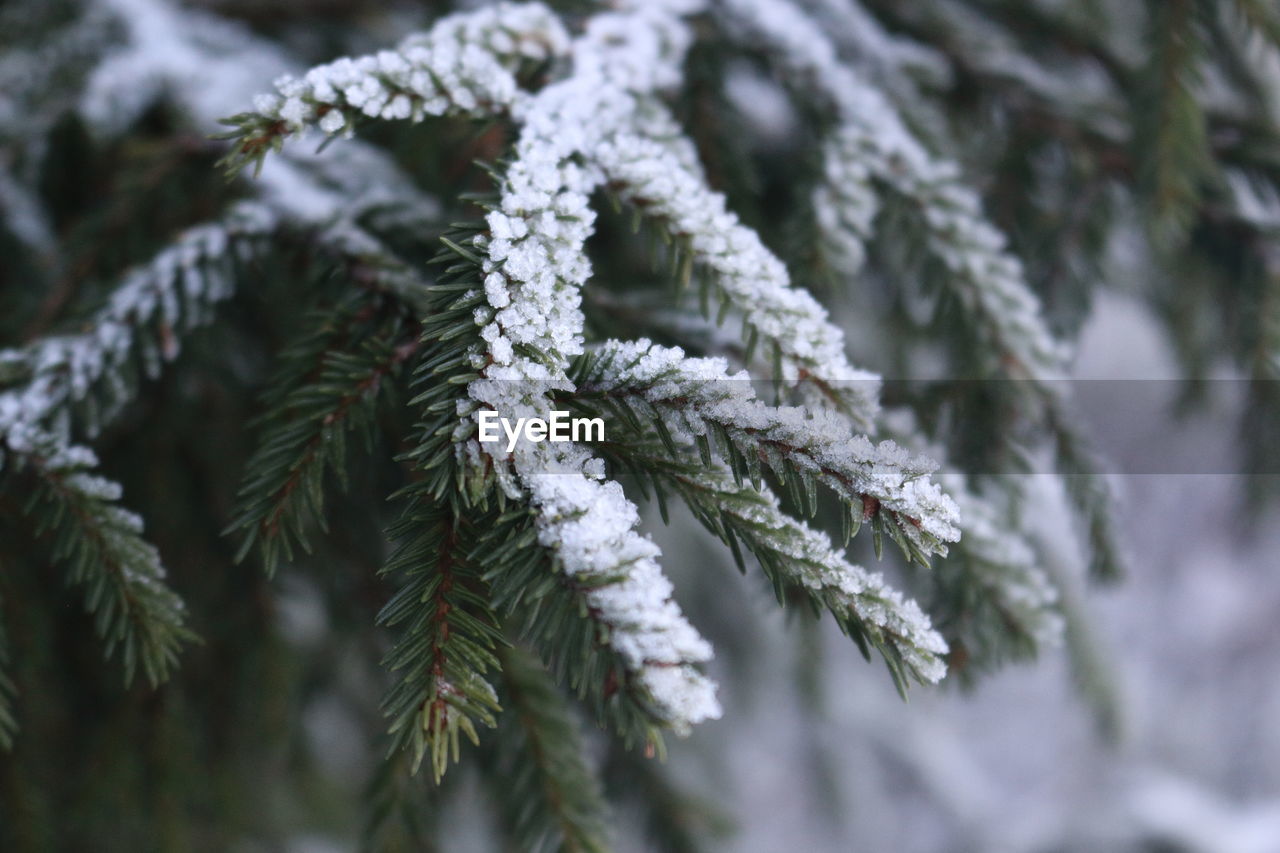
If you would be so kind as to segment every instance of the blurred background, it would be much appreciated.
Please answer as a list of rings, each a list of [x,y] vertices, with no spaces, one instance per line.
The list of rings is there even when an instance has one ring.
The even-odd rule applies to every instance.
[[[751,610],[751,622],[767,627],[754,640],[753,659],[768,661],[745,688],[734,681],[727,702],[739,711],[693,737],[713,758],[675,750],[673,766],[708,790],[724,791],[741,828],[727,846],[732,850],[1057,851],[1274,851],[1280,849],[1280,666],[1280,520],[1273,511],[1253,520],[1241,503],[1250,478],[1226,470],[1167,474],[1154,463],[1143,474],[1116,474],[1132,572],[1119,587],[1084,592],[1100,681],[1083,691],[1064,648],[1042,652],[1040,660],[986,676],[975,688],[915,692],[904,707],[890,685],[835,631],[820,632],[821,663],[796,642],[768,596],[722,604],[725,611]],[[1133,394],[1164,405],[1102,437],[1101,445],[1118,455],[1131,445],[1196,446],[1221,461],[1241,452],[1232,432],[1240,390],[1225,382],[1212,402],[1187,417],[1179,417],[1177,367],[1157,322],[1133,300],[1102,300],[1084,326],[1076,375],[1087,379],[1137,380]],[[1049,507],[1061,499],[1048,475],[1027,475]],[[1049,521],[1044,532],[1069,556],[1073,537]],[[816,712],[808,702],[814,681],[822,681]],[[709,632],[718,649],[728,640]]]

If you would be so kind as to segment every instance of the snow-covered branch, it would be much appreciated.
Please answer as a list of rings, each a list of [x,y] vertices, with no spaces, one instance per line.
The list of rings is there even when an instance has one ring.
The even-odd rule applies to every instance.
[[[879,380],[876,375],[853,367],[847,359],[843,332],[830,321],[826,311],[809,292],[792,287],[785,265],[766,248],[756,232],[740,223],[736,215],[728,210],[724,197],[709,188],[700,172],[688,167],[682,154],[688,143],[672,135],[674,121],[656,122],[665,133],[656,134],[652,119],[642,134],[624,135],[602,151],[602,168],[621,195],[658,220],[673,236],[686,241],[695,261],[710,271],[717,287],[741,313],[752,336],[778,354],[783,379],[807,391],[806,399],[815,406],[836,408],[851,417],[862,430],[870,430],[878,407]]]
[[[674,437],[691,443],[701,437],[722,438],[756,467],[767,466],[786,482],[792,469],[828,487],[867,518],[882,510],[894,516],[902,531],[926,554],[946,554],[946,543],[959,539],[958,516],[954,503],[927,477],[937,467],[931,460],[910,455],[890,441],[875,445],[863,436],[851,434],[847,421],[828,411],[770,406],[756,398],[747,373],[729,374],[725,361],[719,358],[689,358],[678,348],[661,347],[642,340],[630,343],[609,342],[596,349],[578,381],[578,395],[588,398],[597,393],[614,400],[624,399],[641,414],[661,417]]]
[[[887,98],[840,58],[821,27],[789,0],[721,0],[731,26],[742,30],[774,56],[783,70],[836,109],[840,124],[827,147],[827,173],[836,178],[871,176],[890,191],[911,204],[923,230],[927,250],[946,269],[945,284],[957,296],[983,343],[994,353],[1000,370],[1013,377],[1043,382],[1063,376],[1065,355],[1043,321],[1039,301],[1025,283],[1021,263],[1007,250],[1005,236],[985,219],[979,195],[961,182],[960,170],[952,163],[937,159],[913,136]],[[818,221],[824,228],[839,227],[840,233],[828,237],[847,259],[861,261],[852,244],[865,239],[865,226],[872,209],[864,193],[842,186],[817,191]]]
[[[782,597],[786,589],[796,589],[835,618],[839,626],[867,651],[870,644],[881,651],[901,691],[906,691],[908,678],[924,683],[935,683],[945,675],[947,645],[915,601],[905,598],[886,584],[882,576],[850,563],[834,546],[827,535],[786,514],[768,487],[739,483],[721,463],[695,464],[670,457],[656,441],[647,446],[639,436],[631,436],[616,448],[620,461],[646,471],[657,489],[668,488],[680,495],[701,523],[730,546],[740,559],[739,546],[751,551]]]
[[[17,452],[28,445],[27,435],[52,430],[65,436],[71,407],[91,399],[84,427],[92,434],[133,396],[129,375],[137,362],[147,376],[156,376],[163,361],[173,359],[179,351],[181,334],[210,321],[212,306],[230,297],[235,287],[235,260],[278,226],[277,215],[262,205],[244,201],[229,211],[222,221],[192,228],[148,263],[133,270],[115,290],[83,333],[45,337],[24,348],[0,353],[11,372],[24,378],[23,383],[0,394],[0,438]]]
[[[559,18],[540,3],[501,3],[443,18],[427,32],[409,36],[396,49],[354,59],[346,58],[310,69],[301,79],[286,75],[275,82],[277,93],[257,96],[253,112],[239,114],[225,120],[236,127],[231,166],[260,161],[267,151],[278,148],[286,137],[313,126],[328,134],[351,133],[359,118],[421,121],[424,117],[450,114],[489,115],[510,109],[521,93],[515,75],[523,64],[544,61],[565,52],[569,38]]]

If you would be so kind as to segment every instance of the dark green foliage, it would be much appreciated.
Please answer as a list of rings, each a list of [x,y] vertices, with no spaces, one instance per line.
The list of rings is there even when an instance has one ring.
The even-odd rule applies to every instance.
[[[1145,4],[1150,16],[1150,46],[1147,65],[1141,71],[1135,95],[1135,140],[1143,166],[1142,185],[1151,213],[1151,227],[1156,239],[1167,245],[1181,242],[1193,222],[1212,160],[1209,149],[1208,126],[1197,87],[1203,83],[1201,66],[1204,60],[1204,36],[1200,13],[1213,14],[1212,5],[1196,0],[1153,0]]]
[[[0,599],[0,751],[8,750],[12,745],[17,726],[14,710],[14,704],[16,700],[16,687],[10,675],[10,652],[8,638],[3,619],[3,599]]]
[[[421,491],[433,500],[450,503],[456,510],[484,504],[493,485],[489,477],[469,474],[466,468],[458,465],[453,448],[459,402],[466,399],[466,384],[479,376],[471,361],[469,348],[479,342],[479,331],[474,321],[474,309],[482,303],[480,266],[474,254],[461,246],[469,244],[481,226],[468,224],[454,228],[441,237],[442,247],[431,263],[440,270],[436,281],[428,289],[427,310],[422,314],[421,345],[411,384],[416,393],[409,403],[419,416],[409,450],[401,458],[415,470]]]
[[[606,853],[611,850],[606,829],[608,814],[599,780],[586,762],[577,719],[552,679],[534,657],[514,646],[501,651],[503,679],[502,699],[508,711],[502,715],[495,745],[497,766],[490,782],[491,795],[498,805],[508,849],[538,853]]]
[[[744,551],[753,554],[772,586],[779,604],[787,605],[793,598],[807,602],[815,615],[827,610],[843,632],[852,638],[868,661],[873,647],[881,654],[900,693],[905,697],[909,681],[925,681],[903,657],[903,649],[911,647],[910,639],[864,620],[843,591],[820,583],[826,564],[813,557],[806,557],[806,530],[777,509],[769,496],[751,485],[733,481],[723,470],[705,466],[694,449],[686,447],[675,460],[652,432],[630,431],[617,421],[612,425],[614,438],[603,449],[608,458],[646,491],[647,485],[662,508],[670,494],[679,497],[701,524],[729,547],[740,569],[745,571]],[[894,530],[898,522],[876,514],[869,521],[876,543],[881,541],[882,531]],[[859,605],[872,610],[887,603],[871,590],[858,594]],[[914,549],[900,535],[890,536],[910,559]]]
[[[348,463],[347,435],[355,433],[363,442],[366,455],[370,452],[379,402],[386,399],[404,364],[417,351],[419,326],[410,306],[377,292],[357,293],[338,304],[312,312],[299,339],[281,354],[282,368],[267,394],[269,408],[261,418],[259,447],[248,466],[237,517],[229,530],[242,532],[241,557],[257,542],[268,574],[274,572],[281,559],[292,560],[296,546],[309,551],[308,532],[315,525],[325,529],[324,498],[326,474],[333,473],[344,488]]]
[[[975,684],[981,675],[994,671],[1007,663],[1032,660],[1040,653],[1041,647],[1032,629],[1019,612],[1008,607],[1004,601],[999,586],[999,574],[1005,567],[990,564],[980,555],[969,554],[959,545],[953,552],[953,558],[938,563],[931,580],[934,598],[929,608],[951,649],[948,660],[950,675],[967,685]]]
[[[483,525],[485,532],[477,541],[476,556],[483,555],[490,568],[486,576],[494,605],[508,614],[514,632],[537,651],[554,677],[587,703],[595,717],[615,732],[629,748],[638,744],[651,751],[663,752],[662,721],[646,692],[629,674],[626,664],[607,644],[608,626],[602,624],[584,596],[589,588],[559,570],[550,552],[538,545],[532,516],[527,509],[514,507],[488,515]]]
[[[504,644],[489,603],[490,597],[474,555],[477,534],[472,520],[453,516],[445,509],[431,506],[428,499],[414,497],[389,533],[399,543],[381,573],[401,579],[401,587],[378,614],[378,623],[396,632],[400,638],[383,662],[395,681],[384,702],[384,712],[389,719],[393,748],[409,752],[414,770],[429,751],[432,775],[438,783],[450,760],[458,761],[460,733],[478,744],[477,724],[493,728],[499,708],[496,694],[485,673],[500,668],[494,651]]]
[[[636,816],[652,848],[667,853],[700,853],[716,849],[717,841],[731,834],[734,823],[715,802],[675,783],[670,773],[662,763],[641,753],[610,744],[601,772],[607,795],[619,813],[630,813]]]
[[[731,474],[739,489],[747,482],[759,489],[768,474],[790,496],[802,516],[813,517],[819,512],[819,483],[842,504],[842,531],[845,545],[858,531],[864,521],[870,521],[877,541],[886,533],[903,548],[906,558],[929,567],[929,554],[946,548],[935,537],[915,529],[908,535],[905,529],[915,523],[903,514],[881,504],[875,496],[863,492],[847,472],[840,471],[820,458],[819,449],[792,444],[757,429],[696,409],[677,390],[667,399],[657,398],[651,393],[658,380],[646,385],[600,388],[596,381],[603,361],[590,353],[577,361],[573,373],[577,390],[564,403],[598,415],[606,415],[637,434],[651,428],[666,453],[674,456],[679,452],[664,419],[686,412],[702,421],[706,431],[696,439],[699,460],[710,467],[718,459]],[[908,479],[928,476],[927,468],[902,472]]]
[[[85,460],[45,457],[36,454],[27,458],[28,468],[20,482],[29,490],[25,511],[34,521],[38,531],[52,538],[52,557],[66,565],[69,582],[83,591],[86,610],[93,615],[96,631],[108,658],[118,653],[123,664],[126,684],[131,681],[139,667],[153,686],[167,679],[175,666],[181,646],[195,637],[186,627],[184,607],[178,596],[163,583],[164,573],[156,547],[142,538],[142,522],[136,515],[118,506],[119,486],[92,472]]]
[[[532,513],[526,506],[508,502],[491,475],[458,465],[454,448],[458,401],[466,397],[466,383],[477,377],[464,348],[479,337],[471,314],[481,298],[476,293],[480,276],[477,257],[466,248],[476,231],[473,227],[451,230],[434,264],[441,269],[439,281],[428,289],[429,312],[424,317],[412,388],[419,392],[410,402],[421,414],[412,448],[402,456],[418,478],[406,494],[411,504],[397,530],[408,538],[392,561],[401,568],[452,555],[453,565],[476,574],[490,606],[543,657],[552,673],[587,703],[628,745],[638,743],[660,750],[662,724],[641,687],[627,673],[627,668],[607,644],[607,630],[584,600],[586,588],[560,571],[550,551],[538,544]],[[493,623],[475,608],[483,602],[468,597],[467,619],[474,638],[455,665],[468,687],[450,698],[457,713],[440,719],[445,728],[427,738],[422,727],[401,727],[396,743],[431,750],[437,775],[442,772],[459,731],[470,734],[472,718],[489,725],[495,708],[479,676],[492,665],[485,652],[482,626]],[[430,636],[437,626],[426,616],[413,625],[394,662],[412,676],[432,669]],[[446,549],[439,535],[424,532],[411,519],[424,516],[429,518],[441,513],[467,532]],[[388,710],[395,721],[408,720],[419,707],[412,688],[404,681],[391,698]],[[402,740],[409,736],[426,738],[420,742]]]
[[[362,849],[371,853],[437,853],[438,813],[440,790],[423,776],[410,771],[412,756],[400,750],[378,765],[364,795],[368,808],[362,832]]]

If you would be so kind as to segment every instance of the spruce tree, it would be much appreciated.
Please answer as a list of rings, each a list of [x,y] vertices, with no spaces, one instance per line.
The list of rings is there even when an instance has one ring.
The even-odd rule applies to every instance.
[[[1082,686],[1108,721],[1106,670],[1091,646],[1080,591],[1038,534],[1024,472],[1054,471],[1095,582],[1124,576],[1124,537],[1104,466],[1078,421],[1068,384],[1074,341],[1119,234],[1160,272],[1148,290],[1192,378],[1205,377],[1223,348],[1258,386],[1241,426],[1254,470],[1273,470],[1280,347],[1280,173],[1274,92],[1280,13],[1256,0],[1098,0],[1075,4],[989,0],[635,0],[416,7],[154,0],[16,0],[0,11],[0,530],[0,850],[230,849],[318,832],[374,850],[434,850],[464,772],[487,793],[483,819],[508,850],[609,851],[617,840],[616,809],[637,807],[654,850],[709,850],[719,813],[669,778],[661,759],[697,727],[735,712],[718,699],[716,678],[750,677],[750,662],[723,665],[697,627],[704,615],[750,635],[752,614],[716,614],[714,593],[684,607],[663,570],[694,555],[660,550],[647,531],[674,515],[695,520],[748,578],[694,565],[701,589],[762,582],[807,643],[814,619],[829,618],[903,693],[976,677],[1066,640]],[[347,749],[376,756],[362,798],[336,784],[306,736],[306,710],[327,703],[358,722]],[[515,423],[558,411],[604,428],[578,441],[481,441],[486,412]]]

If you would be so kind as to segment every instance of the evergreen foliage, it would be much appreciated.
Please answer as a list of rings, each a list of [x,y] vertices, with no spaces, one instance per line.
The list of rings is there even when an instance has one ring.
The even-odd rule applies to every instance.
[[[724,821],[655,766],[668,743],[723,715],[714,680],[726,675],[676,593],[731,582],[711,574],[667,580],[636,500],[652,501],[665,522],[683,505],[744,571],[757,564],[781,607],[831,618],[866,657],[884,660],[895,688],[963,681],[1065,641],[1085,692],[1106,694],[1076,601],[1027,516],[1042,510],[1018,485],[1037,454],[1049,458],[1094,581],[1124,576],[1123,531],[1103,463],[1076,422],[1068,390],[1070,337],[1097,292],[1110,238],[1133,229],[1160,275],[1150,294],[1192,376],[1208,376],[1216,340],[1229,337],[1241,374],[1261,381],[1245,420],[1251,465],[1274,471],[1280,364],[1280,168],[1270,82],[1280,49],[1280,14],[1256,0],[1099,2],[1095,21],[1054,3],[989,0],[638,0],[605,4],[471,3],[373,55],[349,24],[362,4],[339,3],[323,28],[283,3],[232,9],[239,22],[165,0],[23,0],[0,12],[0,344],[0,516],[5,526],[0,604],[0,743],[14,772],[0,774],[0,849],[74,849],[104,830],[98,809],[156,810],[173,832],[160,840],[144,825],[113,837],[123,849],[224,849],[248,838],[276,844],[300,827],[364,826],[367,849],[431,849],[463,764],[480,776],[510,850],[612,850],[615,808],[639,808],[641,829],[661,849],[698,851]],[[95,748],[125,777],[116,793],[21,790],[39,767],[70,760],[41,715],[61,697],[76,714],[106,697],[139,735]],[[334,696],[384,750],[363,805],[334,808],[294,723],[315,696]],[[543,417],[553,408],[604,421],[601,442],[480,442],[479,412]],[[890,394],[873,370],[906,375],[938,365],[982,387],[976,407],[955,404],[945,381]],[[69,651],[65,674],[38,663],[89,634],[123,666],[125,690]],[[49,563],[63,571],[89,616],[76,623],[45,587]],[[186,820],[202,793],[165,784],[199,766],[207,758],[211,817]],[[255,809],[240,787],[274,767],[281,806]],[[316,598],[322,637],[290,621],[291,588]],[[97,803],[83,826],[59,826],[48,815],[68,795]]]
[[[11,748],[16,728],[16,721],[13,709],[15,686],[9,673],[10,663],[10,655],[8,639],[3,624],[0,624],[0,747],[7,749]]]
[[[389,692],[385,704],[396,746],[410,750],[417,763],[430,748],[432,772],[438,782],[451,756],[457,761],[460,732],[479,742],[474,720],[493,728],[500,707],[493,687],[484,675],[500,667],[493,650],[504,644],[489,603],[480,567],[468,558],[476,537],[472,524],[414,501],[392,531],[405,537],[398,551],[393,554],[382,571],[407,575],[406,581],[379,614],[379,623],[401,631],[402,638],[383,662],[394,673],[403,669],[403,676]]]
[[[500,755],[499,772],[492,777],[495,798],[500,805],[503,828],[511,846],[533,851],[558,850],[598,853],[611,849],[608,837],[606,808],[600,783],[584,760],[583,745],[565,697],[536,661],[518,649],[508,648],[502,653],[503,693],[508,712],[503,715],[494,750]]]
[[[166,678],[177,662],[180,643],[191,636],[184,626],[183,602],[163,583],[164,573],[156,548],[142,538],[142,522],[138,517],[115,504],[122,492],[118,484],[89,472],[97,460],[83,448],[43,451],[38,447],[25,459],[34,480],[29,486],[28,514],[37,516],[37,533],[47,533],[54,540],[53,558],[67,565],[69,582],[83,588],[86,610],[93,614],[96,631],[108,656],[119,649],[127,684],[140,666],[153,686]]]

